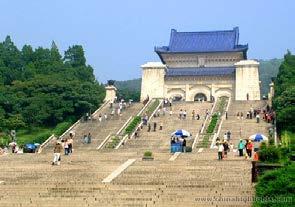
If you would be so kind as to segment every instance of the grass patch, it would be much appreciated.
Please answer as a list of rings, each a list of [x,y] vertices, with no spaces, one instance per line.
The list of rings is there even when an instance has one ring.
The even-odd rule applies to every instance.
[[[209,141],[210,137],[214,134],[204,134],[203,137],[202,141],[199,143],[197,145],[198,148],[207,148],[208,147],[210,143]]]
[[[210,122],[206,131],[208,133],[213,133],[216,127],[219,116],[216,114],[215,113],[212,117]]]
[[[158,106],[160,102],[159,99],[157,99],[147,108],[146,112],[149,117],[150,117],[155,110]]]
[[[139,116],[134,117],[133,119],[126,128],[125,130],[125,134],[129,134],[129,135],[134,131],[137,126],[141,121],[141,117]]]
[[[59,136],[70,127],[73,123],[72,121],[66,121],[64,122],[59,123],[56,127],[35,127],[17,130],[17,142],[19,146],[22,146],[28,143],[42,143],[53,134],[57,136]],[[6,145],[7,146],[9,142],[11,142],[12,141],[10,137],[5,135],[0,136],[0,145],[4,146]]]
[[[114,149],[119,143],[120,142],[120,138],[117,136],[112,136],[110,141],[106,144],[106,148]]]

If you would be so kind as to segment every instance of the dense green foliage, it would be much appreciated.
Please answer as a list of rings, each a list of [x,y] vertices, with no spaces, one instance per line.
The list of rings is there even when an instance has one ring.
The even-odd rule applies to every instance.
[[[279,162],[281,156],[280,149],[272,145],[269,146],[265,148],[261,148],[263,149],[259,150],[259,160],[263,162],[275,163]]]
[[[46,127],[51,128],[62,122],[72,122],[84,113],[95,109],[101,104],[105,94],[104,88],[95,80],[92,67],[87,65],[82,46],[76,45],[69,47],[63,58],[56,45],[53,41],[50,49],[41,47],[34,49],[29,45],[24,45],[20,51],[11,40],[8,35],[4,42],[0,42],[0,131],[6,132],[13,129],[31,129],[35,127]]]
[[[263,176],[259,178],[259,182],[256,186],[256,196],[257,200],[253,203],[255,207],[285,207],[295,206],[295,166],[294,164],[275,170],[266,172]]]
[[[295,62],[295,56],[288,52],[285,56],[283,61],[279,69],[278,75],[275,81],[275,97],[273,101],[273,105],[276,112],[277,122],[277,126],[279,131],[283,130],[287,130],[295,133],[295,126],[294,122],[295,112]]]
[[[133,119],[126,128],[125,130],[125,134],[129,134],[130,135],[133,131],[134,133],[134,131],[137,126],[141,121],[141,117],[139,116],[135,116]]]
[[[118,92],[117,90],[119,99],[120,98],[124,98],[126,100],[131,99],[134,101],[139,102],[140,100],[141,81],[141,79],[132,79],[134,80],[120,81],[116,81],[115,84],[116,88],[117,86]]]
[[[289,52],[284,56],[284,60],[279,68],[279,72],[275,81],[275,96],[273,100],[273,106],[276,113],[276,122],[282,145],[277,147],[270,143],[262,146],[259,152],[259,158],[261,162],[283,163],[285,166],[280,169],[268,171],[260,178],[258,183],[256,186],[256,198],[258,198],[253,205],[258,207],[279,206],[295,206],[295,185],[294,187],[295,179],[295,163],[289,161],[291,155],[294,155],[295,143],[295,128],[294,124],[295,110],[295,56]],[[262,198],[269,198],[268,201]]]

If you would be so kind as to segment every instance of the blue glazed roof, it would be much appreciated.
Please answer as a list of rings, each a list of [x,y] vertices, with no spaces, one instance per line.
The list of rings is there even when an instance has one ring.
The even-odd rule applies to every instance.
[[[166,77],[181,76],[217,76],[230,75],[234,74],[235,70],[235,67],[203,67],[199,68],[168,68],[166,71]]]
[[[178,32],[174,29],[171,30],[169,46],[155,47],[155,51],[158,53],[186,53],[207,52],[215,52],[238,51],[244,51],[248,49],[248,45],[238,45],[239,37],[239,31],[237,26],[232,30],[217,31],[199,32]]]

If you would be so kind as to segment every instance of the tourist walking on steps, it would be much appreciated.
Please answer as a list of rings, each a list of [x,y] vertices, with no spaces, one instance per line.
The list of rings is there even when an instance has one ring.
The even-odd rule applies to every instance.
[[[185,154],[186,150],[186,139],[183,139],[182,145],[183,147],[183,151]]]
[[[151,125],[152,124],[148,123],[148,132],[152,131],[151,130]]]
[[[260,117],[258,113],[256,116],[256,123],[259,123],[260,121]]]
[[[239,156],[243,156],[243,152],[244,148],[245,147],[242,139],[240,139],[240,141],[238,145],[239,155]]]
[[[60,156],[62,155],[60,155],[62,151],[62,146],[60,142],[61,141],[57,141],[54,147],[54,156],[53,160],[52,165],[60,165]]]
[[[229,146],[227,141],[225,140],[223,143],[224,153],[224,157],[227,158],[227,154],[229,150]]]
[[[71,136],[70,136],[68,140],[68,154],[72,154],[73,148],[73,140]]]
[[[85,144],[89,143],[88,142],[88,137],[89,136],[85,135],[84,134],[82,142]]]
[[[154,122],[153,126],[153,130],[155,133],[157,125],[157,124],[158,123]]]
[[[251,158],[252,156],[253,144],[250,139],[246,145],[246,149],[248,157]]]
[[[227,134],[227,140],[230,141],[231,137],[231,133],[228,129]]]
[[[170,108],[169,114],[171,117],[173,113],[172,108]]]
[[[195,120],[195,110],[193,110],[192,113],[192,120]]]
[[[68,139],[64,139],[66,140],[63,140],[64,152],[65,155],[68,155]]]
[[[183,112],[183,119],[186,119],[187,113],[185,109]]]
[[[218,143],[218,160],[222,160],[223,156],[224,147],[222,143]]]
[[[92,140],[92,136],[90,132],[89,131],[87,138],[87,142],[85,143],[90,144]]]
[[[182,109],[180,109],[179,115],[179,119],[182,119],[183,113]]]

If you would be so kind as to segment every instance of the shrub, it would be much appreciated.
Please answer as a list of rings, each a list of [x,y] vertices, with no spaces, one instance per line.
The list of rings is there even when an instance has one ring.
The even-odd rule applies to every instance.
[[[280,154],[280,149],[275,147],[276,146],[269,146],[265,148],[260,150],[259,153],[259,157],[260,161],[265,162],[276,163],[280,161],[281,153]]]
[[[186,148],[186,152],[192,152],[192,147],[191,146],[187,146]]]
[[[60,123],[54,128],[53,133],[54,134],[58,136],[62,135],[73,123],[73,121],[68,121]]]
[[[5,135],[4,135],[0,137],[0,147],[2,148],[6,146],[8,146],[9,142],[10,144],[11,138],[9,136]]]
[[[262,150],[267,148],[267,146],[265,142],[262,142],[260,146],[261,151]]]
[[[285,167],[279,169],[266,172],[260,177],[256,186],[256,197],[259,199],[256,199],[253,206],[256,207],[280,206],[295,206],[295,193],[294,189],[295,177],[295,164],[292,164]],[[260,198],[272,198],[263,200]]]
[[[152,157],[152,152],[150,151],[145,151],[144,153],[144,157]]]
[[[125,134],[129,134],[129,135],[134,131],[137,126],[141,121],[141,117],[139,116],[134,117],[133,119],[126,128],[125,130]]]

